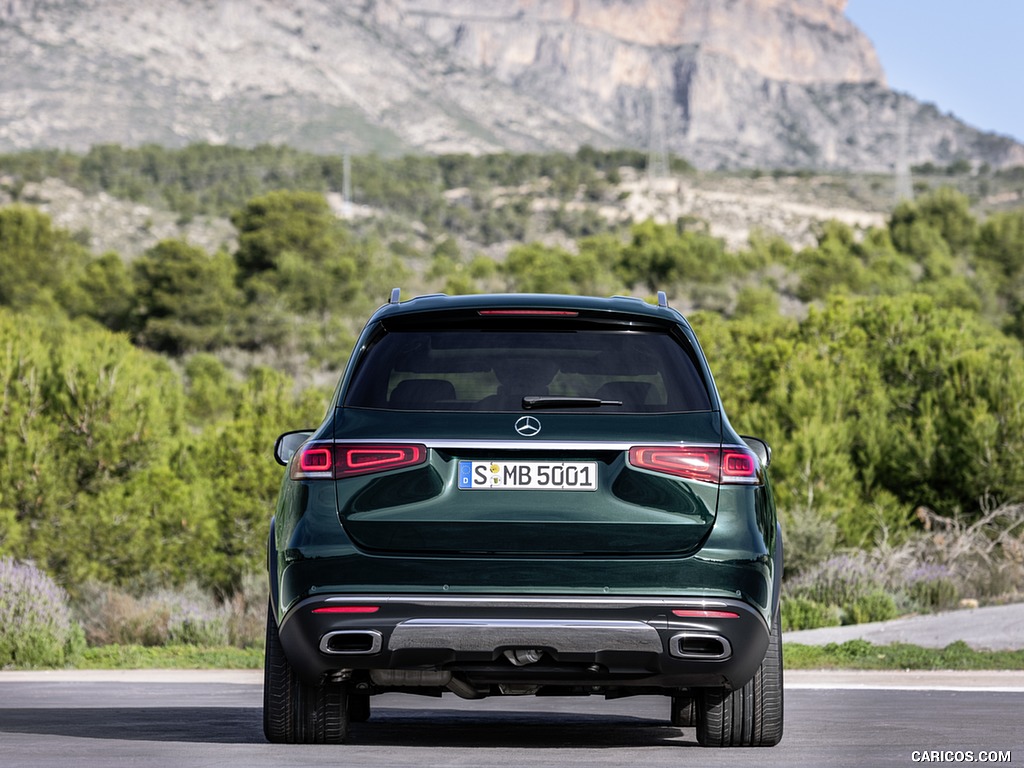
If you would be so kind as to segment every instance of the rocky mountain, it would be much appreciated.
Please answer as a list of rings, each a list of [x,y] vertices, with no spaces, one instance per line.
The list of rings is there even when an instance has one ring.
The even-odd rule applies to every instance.
[[[98,143],[183,145],[192,142],[281,143],[319,152],[465,152],[571,150],[582,144],[676,152],[700,167],[788,167],[888,171],[903,163],[948,164],[961,158],[995,167],[1024,165],[1024,146],[1008,138],[975,130],[933,106],[889,90],[871,42],[844,16],[845,0],[288,0],[0,0],[0,152],[44,146],[80,150]]]

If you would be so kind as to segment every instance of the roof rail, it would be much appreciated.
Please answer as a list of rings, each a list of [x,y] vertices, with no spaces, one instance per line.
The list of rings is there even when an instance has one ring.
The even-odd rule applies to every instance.
[[[396,304],[400,302],[400,296],[401,292],[400,288],[396,287],[392,289],[388,303],[391,304]]]

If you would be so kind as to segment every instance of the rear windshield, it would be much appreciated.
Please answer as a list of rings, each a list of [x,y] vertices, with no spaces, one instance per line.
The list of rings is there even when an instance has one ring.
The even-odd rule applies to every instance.
[[[523,411],[523,398],[594,398],[604,402],[602,406],[573,403],[572,410],[600,408],[601,412],[640,413],[702,411],[710,410],[709,395],[690,353],[666,332],[607,330],[543,331],[441,329],[437,330],[399,330],[386,333],[376,341],[363,358],[345,400],[345,406],[406,411],[431,410]],[[550,400],[544,407],[561,408]]]

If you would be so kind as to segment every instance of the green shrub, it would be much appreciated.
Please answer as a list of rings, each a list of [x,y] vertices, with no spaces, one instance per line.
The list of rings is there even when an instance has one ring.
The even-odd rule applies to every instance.
[[[11,665],[22,667],[49,666],[62,666],[75,660],[81,653],[85,646],[82,628],[70,619],[66,592],[32,563],[19,563],[9,558],[1,558],[0,563],[0,667]]]
[[[889,594],[881,590],[874,590],[869,593],[861,596],[844,606],[843,615],[843,624],[858,624],[879,621],[886,621],[894,618],[899,614],[894,598]]]
[[[841,623],[839,611],[836,607],[823,604],[809,598],[799,596],[783,598],[781,606],[782,627],[784,631],[793,631],[823,627],[837,626]]]
[[[847,554],[837,555],[808,569],[790,581],[787,586],[790,594],[795,597],[803,597],[824,605],[841,606],[849,606],[868,595],[883,589],[884,585],[883,577],[878,568],[869,562],[866,553],[857,551]]]
[[[863,660],[878,658],[878,652],[876,647],[868,641],[863,639],[854,639],[840,643],[829,643],[824,646],[824,650],[831,654],[838,660],[847,664]]]
[[[914,608],[925,612],[948,610],[957,606],[959,598],[959,590],[951,570],[947,567],[926,565],[916,569],[908,575],[906,590]]]

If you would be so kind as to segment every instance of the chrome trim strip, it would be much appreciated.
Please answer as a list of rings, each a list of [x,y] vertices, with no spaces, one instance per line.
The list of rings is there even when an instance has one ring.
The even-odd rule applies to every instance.
[[[560,596],[556,597],[542,596],[478,596],[454,595],[450,596],[413,594],[405,595],[349,595],[325,597],[323,603],[359,603],[413,605],[426,607],[525,608],[535,607],[565,609],[579,608],[612,610],[633,607],[658,607],[701,610],[746,607],[741,601],[730,601],[696,598],[650,597],[622,597]]]
[[[549,648],[559,652],[596,653],[603,651],[624,651],[662,653],[663,646],[657,629],[641,621],[617,621],[529,620],[439,619],[411,619],[397,625],[389,638],[388,650],[419,649],[440,649],[464,652],[493,652],[503,648]]]
[[[530,440],[525,438],[521,440],[443,440],[435,439],[420,442],[429,448],[445,450],[449,449],[464,450],[531,450],[586,451],[627,451],[637,443],[602,441],[564,441]],[[679,443],[667,443],[673,447]],[[650,443],[655,446],[661,443]]]
[[[415,438],[401,439],[397,438],[377,439],[340,439],[320,440],[316,443],[336,443],[356,445],[366,444],[381,445],[399,444],[403,445],[418,444],[433,449],[452,449],[515,450],[533,450],[538,448],[552,450],[597,450],[616,451],[627,450],[634,445],[677,446],[685,443],[667,442],[647,442],[643,443],[610,441],[560,441],[538,440],[523,437],[519,439],[487,440],[469,440],[458,438],[447,439],[439,438]]]
[[[329,655],[370,655],[379,653],[382,647],[382,636],[380,632],[375,630],[340,630],[326,633],[321,638],[319,646],[319,650],[323,653]],[[359,635],[368,636],[372,639],[368,650],[354,650],[350,651],[340,650],[334,650],[329,647],[330,640],[338,636],[343,636],[346,635]]]

